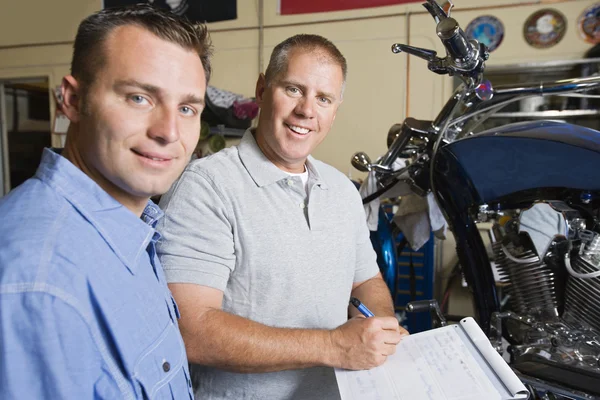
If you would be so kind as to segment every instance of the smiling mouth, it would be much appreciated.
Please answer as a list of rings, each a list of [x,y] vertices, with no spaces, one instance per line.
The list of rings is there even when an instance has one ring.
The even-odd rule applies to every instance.
[[[300,135],[305,135],[309,133],[310,131],[310,129],[297,126],[288,124],[285,124],[289,129],[296,133]]]
[[[170,158],[164,158],[158,157],[140,152],[133,149],[131,150],[137,155],[141,157],[146,158],[153,161],[162,162],[170,161],[172,159]]]

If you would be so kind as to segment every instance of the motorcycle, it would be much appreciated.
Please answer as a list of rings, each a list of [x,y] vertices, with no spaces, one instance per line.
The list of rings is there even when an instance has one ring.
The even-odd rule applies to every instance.
[[[502,353],[502,342],[508,342],[511,366],[534,393],[551,398],[583,399],[600,398],[600,131],[555,121],[519,122],[478,133],[473,133],[486,119],[509,103],[533,96],[559,95],[595,97],[584,92],[600,88],[600,77],[581,78],[530,85],[493,87],[482,75],[489,53],[484,44],[469,39],[450,14],[452,3],[446,0],[427,0],[424,6],[437,23],[436,32],[446,50],[446,57],[439,57],[435,51],[399,44],[391,46],[394,53],[405,53],[425,59],[431,72],[459,77],[462,81],[433,122],[407,118],[388,133],[388,151],[373,163],[363,151],[353,155],[352,165],[375,179],[377,190],[363,200],[367,203],[400,186],[419,196],[433,195],[456,240],[456,249],[462,274],[472,292],[477,321],[496,349]],[[373,243],[384,261],[383,275],[392,286],[395,279],[395,245],[389,221],[380,221]],[[492,222],[490,236],[495,262],[509,296],[508,304],[501,307],[490,259],[477,226],[478,222]],[[435,300],[408,304],[409,311],[434,310],[443,318]],[[399,157],[409,162],[401,168],[394,168]]]

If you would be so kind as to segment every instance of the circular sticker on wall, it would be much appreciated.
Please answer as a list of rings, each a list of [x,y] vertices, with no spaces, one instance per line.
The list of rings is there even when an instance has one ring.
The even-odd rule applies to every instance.
[[[474,39],[486,45],[486,46],[490,52],[494,51],[502,42],[504,35],[504,27],[502,23],[498,18],[488,15],[484,15],[476,18],[469,23],[465,31],[469,39]]]
[[[565,18],[559,11],[552,9],[544,9],[536,12],[529,17],[525,23],[524,28],[524,36],[527,42],[532,46],[538,48],[547,48],[553,46],[562,40],[566,31],[567,23]]]
[[[600,3],[589,7],[582,13],[578,19],[578,24],[579,32],[582,38],[587,42],[591,43],[596,44],[600,42]]]

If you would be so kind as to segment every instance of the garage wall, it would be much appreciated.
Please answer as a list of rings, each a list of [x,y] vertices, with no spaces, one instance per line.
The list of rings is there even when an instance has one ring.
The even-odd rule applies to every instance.
[[[416,46],[440,47],[434,35],[434,23],[418,3],[358,10],[288,16],[277,15],[277,0],[264,0],[263,23],[263,70],[273,46],[290,35],[302,32],[321,34],[333,40],[347,57],[349,65],[349,75],[345,99],[330,135],[314,155],[346,173],[350,172],[349,159],[355,151],[362,150],[374,157],[385,151],[385,137],[389,126],[404,119],[406,108],[415,117],[431,117],[439,108],[449,89],[449,83],[429,73],[420,60],[412,60],[408,71],[406,55],[394,55],[388,50],[393,42],[409,42]],[[21,0],[1,5],[0,22],[0,78],[41,76],[48,77],[51,86],[56,86],[69,70],[72,43],[79,20],[102,7],[100,0]],[[259,68],[259,0],[238,0],[238,20],[209,24],[216,49],[214,60],[215,73],[211,83],[215,86],[252,97]],[[588,45],[576,37],[572,26],[560,46],[544,51],[531,49],[520,38],[522,22],[534,9],[542,7],[539,1],[488,0],[485,12],[500,16],[508,30],[504,45],[493,55],[491,63],[505,63],[526,57],[530,59],[548,59],[580,56]],[[456,0],[455,15],[463,25],[482,12],[480,0]],[[577,16],[592,0],[554,2],[550,5],[561,10],[568,16]],[[356,171],[351,171],[355,177],[362,176]]]

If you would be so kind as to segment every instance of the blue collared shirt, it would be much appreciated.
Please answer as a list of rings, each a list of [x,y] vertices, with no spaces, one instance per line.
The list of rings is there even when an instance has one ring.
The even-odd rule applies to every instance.
[[[0,399],[115,399],[120,398],[193,399],[184,345],[177,325],[178,311],[167,285],[154,248],[160,236],[153,228],[163,213],[151,201],[140,218],[120,204],[65,158],[46,148],[36,175],[0,200]]]

